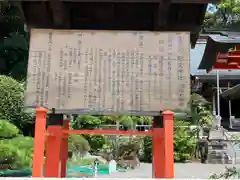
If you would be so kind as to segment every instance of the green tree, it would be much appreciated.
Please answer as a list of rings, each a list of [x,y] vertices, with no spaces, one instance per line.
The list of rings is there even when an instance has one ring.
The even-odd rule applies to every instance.
[[[75,118],[74,119],[71,123],[71,128],[76,129],[90,129],[88,130],[99,129],[100,127],[100,126],[104,121],[100,116],[82,115],[80,115]],[[91,148],[90,150],[91,152],[95,152],[102,148],[106,141],[105,137],[102,135],[83,135],[83,136],[88,142]]]
[[[191,123],[187,122],[181,120],[175,119],[174,122],[174,161],[177,162],[183,162],[187,160],[189,160],[193,158],[197,140],[195,132],[191,132],[188,127],[190,124]],[[144,139],[144,151],[145,161],[150,162],[152,162],[152,137],[148,136],[145,136]]]
[[[71,127],[74,129],[95,129],[99,128],[102,123],[103,122],[101,118],[97,116],[85,115],[80,115],[75,118],[74,119],[71,123]]]
[[[18,169],[27,168],[31,167],[32,163],[33,145],[33,138],[31,137],[25,137],[20,134],[19,133],[19,129],[8,121],[4,120],[0,120],[0,138],[1,136],[0,143],[0,169]]]
[[[209,12],[209,11],[206,13],[204,21],[203,26],[205,29],[224,30],[231,30],[236,31],[240,30],[240,1],[238,0],[222,0],[219,4],[215,5],[211,5],[213,6],[217,9],[212,12]]]
[[[19,80],[26,78],[27,67],[28,51],[28,34],[25,27],[26,27],[22,10],[19,2],[7,1],[0,1],[0,25],[1,29],[0,34],[1,38],[0,39],[0,74],[10,75],[15,78]]]
[[[189,104],[190,108],[190,112],[188,112],[189,117],[190,122],[201,127],[210,127],[212,124],[213,118],[211,104],[207,101],[201,95],[197,94],[192,94],[190,98]]]
[[[69,139],[68,143],[69,147],[69,151],[72,152],[74,157],[78,157],[80,158],[86,154],[90,149],[90,146],[87,140],[81,135],[69,135]]]
[[[15,125],[22,131],[24,135],[29,135],[31,132],[33,128],[33,118],[31,114],[25,112],[24,103],[24,88],[22,84],[10,77],[2,75],[0,75],[0,118],[3,119],[7,120],[11,123]]]
[[[19,131],[19,130],[16,126],[5,120],[0,120],[0,139],[5,138],[9,138],[16,137],[18,135]]]

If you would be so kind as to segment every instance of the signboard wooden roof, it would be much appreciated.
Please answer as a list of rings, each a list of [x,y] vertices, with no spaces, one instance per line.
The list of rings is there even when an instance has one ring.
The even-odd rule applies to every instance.
[[[32,29],[31,34],[28,70],[28,79],[25,104],[29,107],[37,107],[42,106],[50,109],[55,108],[56,112],[62,113],[83,114],[105,114],[148,115],[158,115],[160,110],[166,110],[183,109],[187,108],[187,104],[190,96],[189,57],[190,46],[189,33],[181,32],[166,32],[100,31],[64,30],[38,29]]]

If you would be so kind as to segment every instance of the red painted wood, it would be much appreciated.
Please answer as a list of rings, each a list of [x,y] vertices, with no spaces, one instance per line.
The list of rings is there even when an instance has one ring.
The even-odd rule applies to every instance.
[[[61,154],[61,177],[66,177],[66,173],[67,171],[66,166],[67,168],[68,152],[68,134],[64,134],[66,135],[62,136],[62,142],[61,147],[62,145],[61,151],[62,149]],[[69,130],[69,120],[64,120],[63,125],[63,129],[65,130]]]
[[[173,128],[173,112],[169,111],[165,111],[164,113],[163,111],[163,128],[159,128],[153,127],[153,156],[152,154],[153,160],[153,168],[154,172],[153,174],[154,178],[174,178],[174,153],[173,142],[174,144],[173,137],[173,133],[174,135]]]
[[[61,171],[60,173],[61,167],[61,148],[62,136],[61,138],[62,132],[62,127],[59,125],[55,125],[57,126],[50,126],[47,128],[47,132],[53,135],[47,136],[46,145],[46,152],[45,169],[45,173],[44,177],[46,177],[57,178],[61,176]]]
[[[152,154],[153,172],[153,178],[164,178],[165,176],[165,166],[164,161],[165,157],[164,150],[164,129],[162,128],[155,128],[154,126],[153,131],[153,137],[152,146],[153,150]]]
[[[237,65],[233,65],[225,64],[218,63],[214,64],[214,65],[212,69],[219,69],[222,70],[220,69],[225,70],[230,70],[239,69],[239,66]]]
[[[165,170],[165,174],[164,178],[174,178],[174,128],[173,130],[174,122],[174,113],[170,111],[166,111],[163,113],[164,121],[164,148],[164,154],[165,154],[164,158]]]
[[[43,168],[44,160],[45,139],[46,123],[46,121],[47,109],[43,108],[38,108],[37,107],[36,112],[35,128],[34,143],[33,162],[32,171],[32,177],[42,177]]]
[[[62,132],[65,134],[88,134],[105,135],[146,135],[151,136],[152,134],[152,132],[138,131],[128,131],[112,130],[63,130]]]

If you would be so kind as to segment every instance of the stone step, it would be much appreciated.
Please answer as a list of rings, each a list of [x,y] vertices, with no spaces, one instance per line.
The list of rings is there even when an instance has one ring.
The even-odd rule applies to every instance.
[[[217,164],[230,164],[232,163],[232,159],[231,158],[227,153],[227,151],[219,150],[212,150],[208,152],[208,163]]]
[[[213,130],[209,132],[209,140],[216,139],[216,140],[220,140],[225,139],[223,132],[220,130]]]

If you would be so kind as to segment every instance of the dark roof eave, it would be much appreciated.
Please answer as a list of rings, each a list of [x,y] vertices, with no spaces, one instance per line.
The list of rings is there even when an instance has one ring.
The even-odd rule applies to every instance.
[[[240,74],[238,75],[220,75],[220,79],[223,80],[239,80],[240,78]],[[216,80],[216,75],[194,75],[196,76],[201,80]]]
[[[216,61],[217,53],[219,52],[224,53],[228,52],[229,49],[238,44],[240,44],[240,33],[232,33],[227,36],[219,35],[209,35],[203,56],[198,68],[199,69],[203,69],[210,70],[215,63]],[[237,38],[236,35],[239,35]]]
[[[220,94],[222,97],[228,100],[236,99],[240,99],[240,84],[237,85],[227,90]]]

